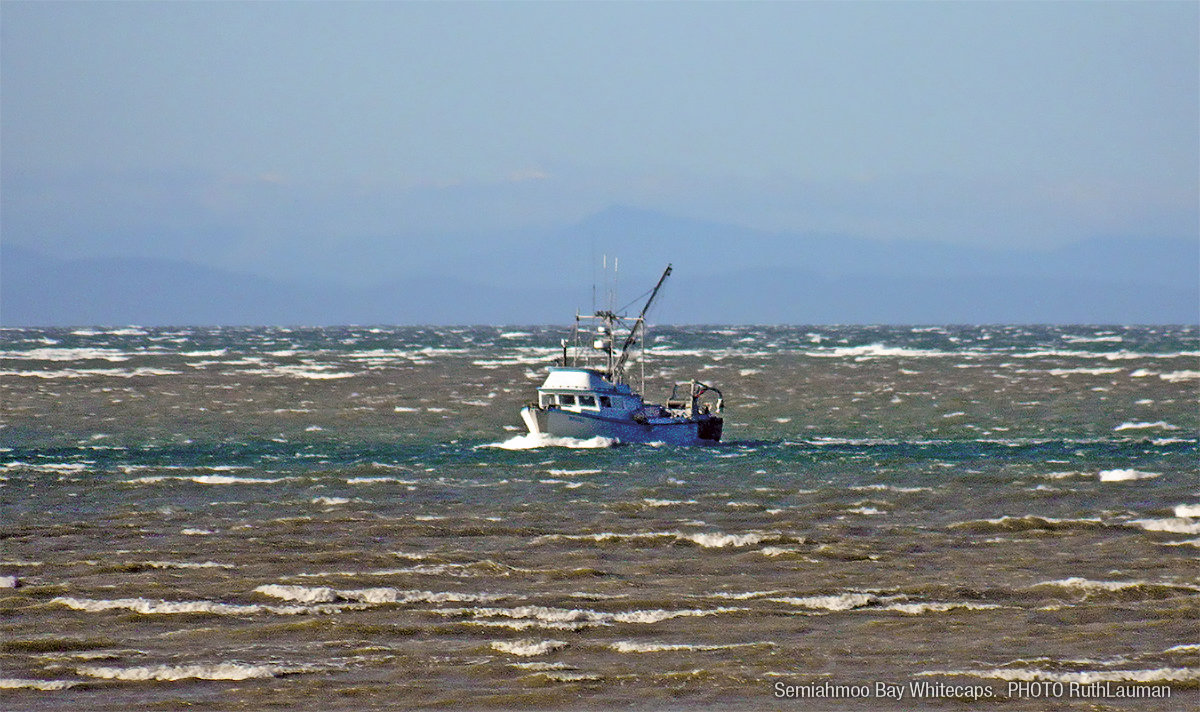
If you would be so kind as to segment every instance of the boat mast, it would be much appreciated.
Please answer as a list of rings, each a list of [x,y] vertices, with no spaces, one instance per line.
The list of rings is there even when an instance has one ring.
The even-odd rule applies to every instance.
[[[620,357],[610,371],[614,378],[620,378],[623,373],[623,368],[631,353],[631,348],[638,340],[639,332],[645,332],[645,317],[665,281],[672,271],[672,267],[669,263],[652,291],[629,333],[622,347]]]

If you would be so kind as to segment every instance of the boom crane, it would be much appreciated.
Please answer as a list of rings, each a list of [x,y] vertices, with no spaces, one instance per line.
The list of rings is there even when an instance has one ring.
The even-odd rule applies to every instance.
[[[629,333],[622,347],[620,356],[612,370],[614,376],[619,377],[623,374],[623,368],[630,355],[632,346],[637,342],[640,333],[644,333],[645,327],[645,317],[664,283],[672,271],[672,265],[668,264],[652,291]]]

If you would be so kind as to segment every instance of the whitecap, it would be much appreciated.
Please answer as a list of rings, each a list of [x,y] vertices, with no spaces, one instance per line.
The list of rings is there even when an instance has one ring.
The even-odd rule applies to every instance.
[[[1130,524],[1147,531],[1175,533],[1180,534],[1200,534],[1200,522],[1190,517],[1176,517],[1172,518],[1130,520]]]
[[[820,596],[771,598],[766,600],[812,609],[820,609],[832,611],[844,611],[859,608],[877,603],[879,599],[874,594],[864,593],[846,593]]]
[[[555,682],[594,682],[602,680],[602,676],[594,674],[561,670],[542,670],[533,674],[531,677],[540,677]]]
[[[1099,335],[1090,337],[1073,335],[1063,335],[1063,341],[1070,343],[1103,343],[1107,342],[1116,343],[1120,343],[1124,341],[1123,337],[1116,335]]]
[[[1081,577],[1070,577],[1065,579],[1045,581],[1035,585],[1035,587],[1053,586],[1071,589],[1077,589],[1089,594],[1100,592],[1114,592],[1153,586],[1200,591],[1200,587],[1186,584],[1166,583],[1155,583],[1143,580],[1123,581],[1102,581],[1092,580]]]
[[[0,689],[31,689],[45,691],[54,691],[61,690],[76,686],[78,683],[73,681],[57,680],[49,680],[6,678],[0,678]]]
[[[56,379],[63,378],[70,379],[94,377],[109,377],[130,378],[148,376],[160,376],[181,375],[181,372],[155,368],[141,367],[133,370],[111,369],[66,369],[54,371],[39,370],[21,371],[14,371],[8,370],[0,371],[1,376],[34,377],[46,379]]]
[[[831,357],[835,358],[852,357],[859,361],[877,358],[929,358],[933,357],[974,356],[975,352],[961,352],[957,353],[944,351],[899,347],[890,347],[880,343],[851,347],[838,347],[806,351],[804,355],[812,357]]]
[[[782,534],[754,532],[742,534],[728,534],[721,532],[704,532],[650,531],[625,533],[611,532],[603,532],[591,534],[553,534],[540,536],[533,540],[535,544],[558,540],[591,540],[597,542],[662,539],[673,540],[678,543],[690,543],[706,548],[721,548],[751,546],[768,541],[777,542],[786,540]]]
[[[264,369],[249,369],[238,371],[239,374],[252,375],[260,375],[266,377],[287,377],[311,380],[332,380],[350,378],[360,374],[359,373],[330,371],[334,366],[320,365],[279,365],[272,368]]]
[[[128,361],[132,354],[109,348],[39,348],[20,351],[12,350],[0,351],[0,358],[15,360],[30,360],[60,362],[95,360],[102,360],[112,362],[121,362]]]
[[[1191,505],[1178,505],[1174,507],[1174,513],[1176,517],[1185,518],[1200,517],[1200,504],[1195,504]]]
[[[490,644],[492,648],[501,652],[523,657],[530,657],[549,654],[566,647],[567,643],[563,641],[552,640],[536,641],[529,639],[513,641],[495,641]]]
[[[551,662],[539,661],[533,662],[525,661],[523,662],[515,662],[509,663],[509,667],[521,670],[528,670],[541,672],[552,671],[571,670],[573,668],[565,663],[559,662]]]
[[[1132,481],[1151,479],[1159,477],[1161,473],[1156,473],[1141,471],[1134,469],[1113,469],[1098,472],[1098,479],[1102,482],[1109,482]]]
[[[210,614],[219,615],[247,615],[261,613],[270,613],[280,615],[294,615],[331,612],[341,609],[337,607],[277,606],[266,606],[254,604],[233,604],[210,601],[176,601],[154,600],[142,598],[130,599],[81,599],[69,597],[57,597],[49,601],[77,610],[89,612],[98,612],[123,609],[146,615]]]
[[[726,534],[718,532],[714,533],[681,534],[677,535],[680,539],[690,541],[702,547],[707,548],[741,547],[761,543],[765,538],[763,534],[754,533],[740,534]]]
[[[1158,429],[1172,431],[1179,430],[1179,427],[1161,420],[1153,422],[1125,422],[1112,429],[1116,431],[1148,429]]]
[[[1083,375],[1106,375],[1120,372],[1123,369],[1117,368],[1081,368],[1059,369],[1049,369],[1046,373],[1056,376]]]
[[[729,600],[749,600],[768,596],[777,595],[784,592],[777,590],[767,590],[763,591],[751,591],[739,592],[719,591],[708,594],[710,597]]]
[[[873,484],[853,487],[849,488],[856,491],[871,490],[881,490],[905,493],[933,492],[930,487],[906,487],[887,484]]]
[[[253,590],[259,593],[288,601],[306,603],[322,603],[334,601],[338,599],[337,591],[328,587],[309,587],[294,585],[285,585],[269,584],[259,586]]]
[[[1187,546],[1200,547],[1200,538],[1196,539],[1185,540],[1165,542],[1161,542],[1160,545],[1167,546]]]
[[[918,615],[933,612],[944,612],[957,609],[974,610],[986,610],[999,609],[1000,605],[965,602],[927,602],[923,603],[896,603],[885,606],[882,610],[914,615]]]
[[[1043,479],[1048,479],[1055,480],[1064,479],[1081,476],[1090,476],[1088,473],[1076,471],[1059,471],[1055,472],[1051,472],[1033,475],[1036,477]]]
[[[74,474],[86,471],[92,463],[42,463],[34,464],[22,461],[12,461],[0,465],[0,468],[7,470],[28,469],[40,472]]]
[[[390,603],[406,603],[491,602],[505,598],[504,594],[444,592],[436,592],[416,590],[404,590],[387,587],[342,590],[328,587],[312,587],[293,585],[268,584],[256,587],[254,592],[288,601],[303,603],[331,603],[337,601],[345,601],[375,604]]]
[[[863,515],[868,516],[872,515],[885,514],[886,510],[882,510],[869,506],[861,506],[847,510],[847,513]]]
[[[760,549],[757,553],[768,557],[799,556],[803,554],[799,549],[774,546],[767,546]]]
[[[743,643],[713,644],[676,644],[630,641],[616,641],[606,646],[615,651],[622,653],[637,653],[714,651],[753,647],[775,646],[777,643],[766,641]]]
[[[681,617],[706,617],[725,613],[745,611],[745,608],[726,607],[721,607],[713,609],[685,609],[667,610],[661,609],[630,611],[613,615],[612,620],[619,623],[634,623],[651,624]]]
[[[254,478],[223,475],[198,475],[190,476],[168,475],[154,475],[125,480],[125,484],[158,484],[168,480],[191,481],[198,484],[215,485],[254,484],[275,484],[292,478]]]
[[[77,669],[78,674],[98,678],[131,681],[173,681],[187,679],[226,680],[242,680],[268,678],[316,671],[319,669],[311,666],[268,664],[249,664],[233,662],[208,665],[167,665],[132,667],[127,668],[86,666]]]
[[[356,485],[363,485],[389,483],[393,483],[411,486],[419,484],[417,480],[411,480],[387,476],[378,476],[376,477],[353,477],[346,480],[347,484]]]
[[[680,617],[704,617],[747,610],[743,608],[722,607],[711,609],[666,609],[637,610],[622,612],[605,612],[588,609],[570,609],[528,605],[511,608],[481,607],[476,608],[438,609],[433,612],[447,616],[466,616],[477,619],[506,618],[516,620],[522,625],[516,626],[506,623],[499,624],[508,627],[545,627],[565,629],[576,629],[594,625],[607,626],[620,623],[652,624]]]
[[[1190,444],[1195,441],[1183,438],[1169,437],[1165,437],[1163,438],[1154,438],[1151,442],[1153,445],[1161,447],[1177,444]]]

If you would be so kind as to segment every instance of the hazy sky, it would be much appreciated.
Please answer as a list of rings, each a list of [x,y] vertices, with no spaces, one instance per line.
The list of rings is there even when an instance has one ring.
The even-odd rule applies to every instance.
[[[0,2],[2,239],[62,256],[109,254],[168,256],[257,271],[347,276],[339,255],[352,253],[385,263],[414,241],[568,224],[615,203],[772,230],[999,245],[1054,245],[1096,235],[1197,237],[1200,146],[1200,5],[1194,2],[402,3],[19,2]]]

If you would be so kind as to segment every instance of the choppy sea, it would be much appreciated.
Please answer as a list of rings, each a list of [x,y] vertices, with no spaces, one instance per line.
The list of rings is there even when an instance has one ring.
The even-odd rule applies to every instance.
[[[556,327],[7,329],[0,332],[0,707],[16,710],[503,709],[1188,709],[1200,704],[1200,407],[1200,330],[1188,327],[740,327],[659,327],[647,368],[647,398],[661,401],[673,380],[696,375],[726,394],[725,443],[684,449],[590,441],[535,441],[522,434],[518,409],[532,398],[565,333]]]

